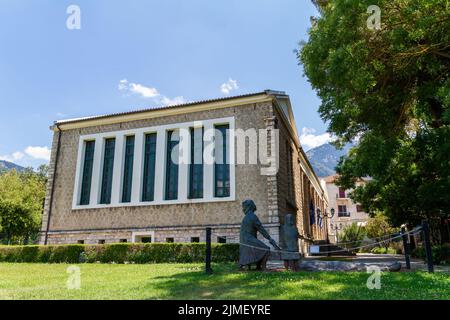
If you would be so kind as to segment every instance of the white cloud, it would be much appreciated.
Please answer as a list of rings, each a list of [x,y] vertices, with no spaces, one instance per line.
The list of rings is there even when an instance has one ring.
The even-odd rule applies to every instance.
[[[147,87],[141,84],[135,83],[129,83],[127,79],[123,79],[119,81],[118,88],[119,91],[127,91],[134,94],[140,95],[141,97],[148,98],[152,98],[157,97],[160,95],[157,89],[151,87]]]
[[[187,102],[185,98],[183,96],[179,96],[172,98],[168,98],[170,97],[163,96],[160,101],[161,103],[162,104],[168,106],[172,105],[176,105],[183,104]]]
[[[127,79],[123,79],[119,81],[118,88],[120,91],[125,90],[127,89],[128,85],[128,81]]]
[[[220,89],[223,94],[228,95],[229,95],[232,90],[235,90],[239,88],[237,84],[237,81],[230,78],[229,79],[229,80],[221,85]]]
[[[35,159],[39,159],[49,161],[50,159],[51,150],[47,147],[32,146],[28,146],[24,151],[27,155]]]
[[[24,153],[18,151],[16,152],[15,152],[10,155],[0,155],[0,160],[4,160],[10,162],[15,162],[20,160],[24,157]]]
[[[29,146],[22,151],[17,151],[7,155],[0,155],[0,160],[4,160],[10,162],[26,167],[36,167],[44,163],[47,163],[50,159],[51,150],[47,146],[42,147],[38,146]]]
[[[146,87],[140,84],[132,83],[130,83],[129,88],[129,90],[133,93],[140,95],[145,98],[153,98],[159,96],[157,89],[150,87]]]
[[[308,150],[324,144],[330,142],[332,139],[329,133],[325,133],[317,135],[315,134],[316,130],[312,128],[308,128],[304,127],[300,136],[300,141],[302,145],[302,147],[306,150]]]
[[[12,155],[14,160],[19,160],[23,158],[24,156],[24,154],[22,152],[18,151],[16,153],[15,151]]]
[[[168,106],[182,104],[186,103],[188,101],[182,96],[178,96],[171,98],[164,95],[161,95],[157,89],[152,87],[147,87],[141,84],[130,82],[126,79],[121,79],[118,84],[118,90],[122,91],[127,93],[136,94],[144,98],[149,98],[153,100],[156,104],[161,105]]]

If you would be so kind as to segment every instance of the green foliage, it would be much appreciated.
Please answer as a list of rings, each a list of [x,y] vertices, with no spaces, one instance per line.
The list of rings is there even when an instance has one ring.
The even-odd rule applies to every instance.
[[[46,183],[46,172],[43,166],[38,173],[35,172],[30,169],[20,172],[13,170],[6,172],[0,174],[0,231],[4,234],[3,241],[7,243],[26,243],[36,235],[41,225],[41,219],[42,217]]]
[[[449,244],[446,244],[442,245],[438,245],[432,246],[432,251],[433,263],[436,264],[443,264],[450,263],[450,246]],[[415,248],[411,253],[412,258],[413,257],[420,258],[426,260],[426,256],[425,249],[422,245],[422,247]]]
[[[40,220],[39,215],[34,212],[28,207],[24,204],[20,203],[16,203],[10,200],[0,200],[0,211],[2,230],[6,233],[13,237],[22,239],[26,237],[31,232],[36,231],[39,226]]]
[[[350,225],[346,226],[339,234],[339,242],[348,242],[348,244],[344,244],[343,246],[347,248],[357,247],[361,245],[362,241],[364,238],[366,233],[364,227],[360,226],[355,222]]]
[[[396,254],[397,252],[396,250],[392,248],[377,247],[372,249],[371,250],[370,252],[374,254]]]
[[[97,262],[106,263],[177,263],[200,262],[204,261],[205,257],[205,243],[135,243],[117,243],[115,244],[93,245],[61,245],[39,246],[35,245],[27,246],[0,246],[0,261],[7,262],[62,263],[77,263],[82,262],[93,263]],[[237,261],[239,253],[239,244],[212,244],[212,261],[217,262]]]
[[[47,246],[30,245],[26,246],[0,246],[0,261],[9,262],[27,262],[50,263],[78,263],[80,255],[84,250],[84,246],[82,245]]]
[[[398,226],[406,222],[411,226],[418,224],[421,219],[435,217],[443,218],[448,216],[450,181],[450,55],[448,50],[450,41],[450,22],[448,15],[450,4],[447,0],[363,0],[357,1],[336,0],[319,2],[321,15],[309,32],[309,40],[301,45],[298,56],[306,74],[322,101],[319,111],[323,120],[329,123],[329,131],[337,137],[336,145],[340,145],[358,138],[359,143],[337,167],[337,173],[341,176],[338,182],[341,187],[355,189],[352,195],[353,200],[361,204],[371,215],[380,210],[386,213],[394,225]],[[366,27],[368,5],[379,5],[381,12],[381,30],[371,30]],[[363,186],[356,187],[357,178],[369,177],[373,179]]]
[[[376,213],[374,217],[370,218],[369,219],[365,227],[368,237],[377,241],[375,242],[384,242],[380,245],[384,245],[385,251],[386,251],[390,244],[391,240],[384,240],[390,238],[392,234],[399,230],[392,227],[387,217],[381,213]]]

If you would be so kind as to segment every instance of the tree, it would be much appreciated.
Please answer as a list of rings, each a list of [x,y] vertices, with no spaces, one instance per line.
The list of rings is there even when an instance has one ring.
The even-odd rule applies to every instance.
[[[36,173],[37,173],[38,177],[39,177],[45,181],[45,183],[47,182],[49,169],[49,165],[45,164],[43,164],[39,166]]]
[[[2,233],[6,235],[6,243],[27,243],[32,238],[36,236],[40,227],[43,210],[45,195],[46,177],[31,170],[27,170],[19,173],[15,170],[0,174],[0,228]]]
[[[352,199],[363,205],[371,215],[383,210],[394,225],[398,226],[406,222],[411,226],[418,224],[422,218],[435,218],[443,220],[449,216],[450,200],[450,81],[450,32],[450,3],[446,0],[364,0],[358,1],[336,0],[332,1],[315,1],[320,13],[309,33],[309,41],[301,44],[298,57],[310,82],[322,101],[319,111],[322,119],[329,124],[328,130],[336,137],[336,145],[341,146],[348,142],[358,140],[358,145],[338,163],[337,172],[340,176],[337,183],[347,189],[353,188]],[[368,7],[376,3],[381,10],[381,27],[378,31],[367,28]],[[369,177],[373,178],[362,186],[356,186],[357,178]]]
[[[368,238],[374,239],[378,242],[382,242],[382,244],[386,250],[386,252],[391,242],[390,238],[393,236],[391,235],[397,231],[397,230],[391,226],[389,222],[387,217],[381,213],[377,213],[374,217],[370,217],[365,227]]]

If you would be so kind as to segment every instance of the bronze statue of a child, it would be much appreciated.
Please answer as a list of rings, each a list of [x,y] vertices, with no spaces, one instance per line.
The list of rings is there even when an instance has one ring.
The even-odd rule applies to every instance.
[[[283,228],[283,250],[281,254],[281,259],[284,260],[284,265],[286,270],[299,271],[299,262],[300,256],[299,252],[298,239],[303,237],[299,234],[297,229],[294,223],[294,218],[292,214],[287,214],[285,217],[285,222],[282,228]]]

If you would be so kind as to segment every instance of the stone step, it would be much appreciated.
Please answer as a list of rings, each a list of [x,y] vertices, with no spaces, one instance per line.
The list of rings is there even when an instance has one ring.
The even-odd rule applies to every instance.
[[[356,254],[336,245],[329,245],[327,246],[320,246],[319,248],[319,252],[317,253],[312,253],[309,255],[314,256],[355,256]],[[335,252],[338,251],[340,252]],[[330,252],[332,253],[327,253]]]

